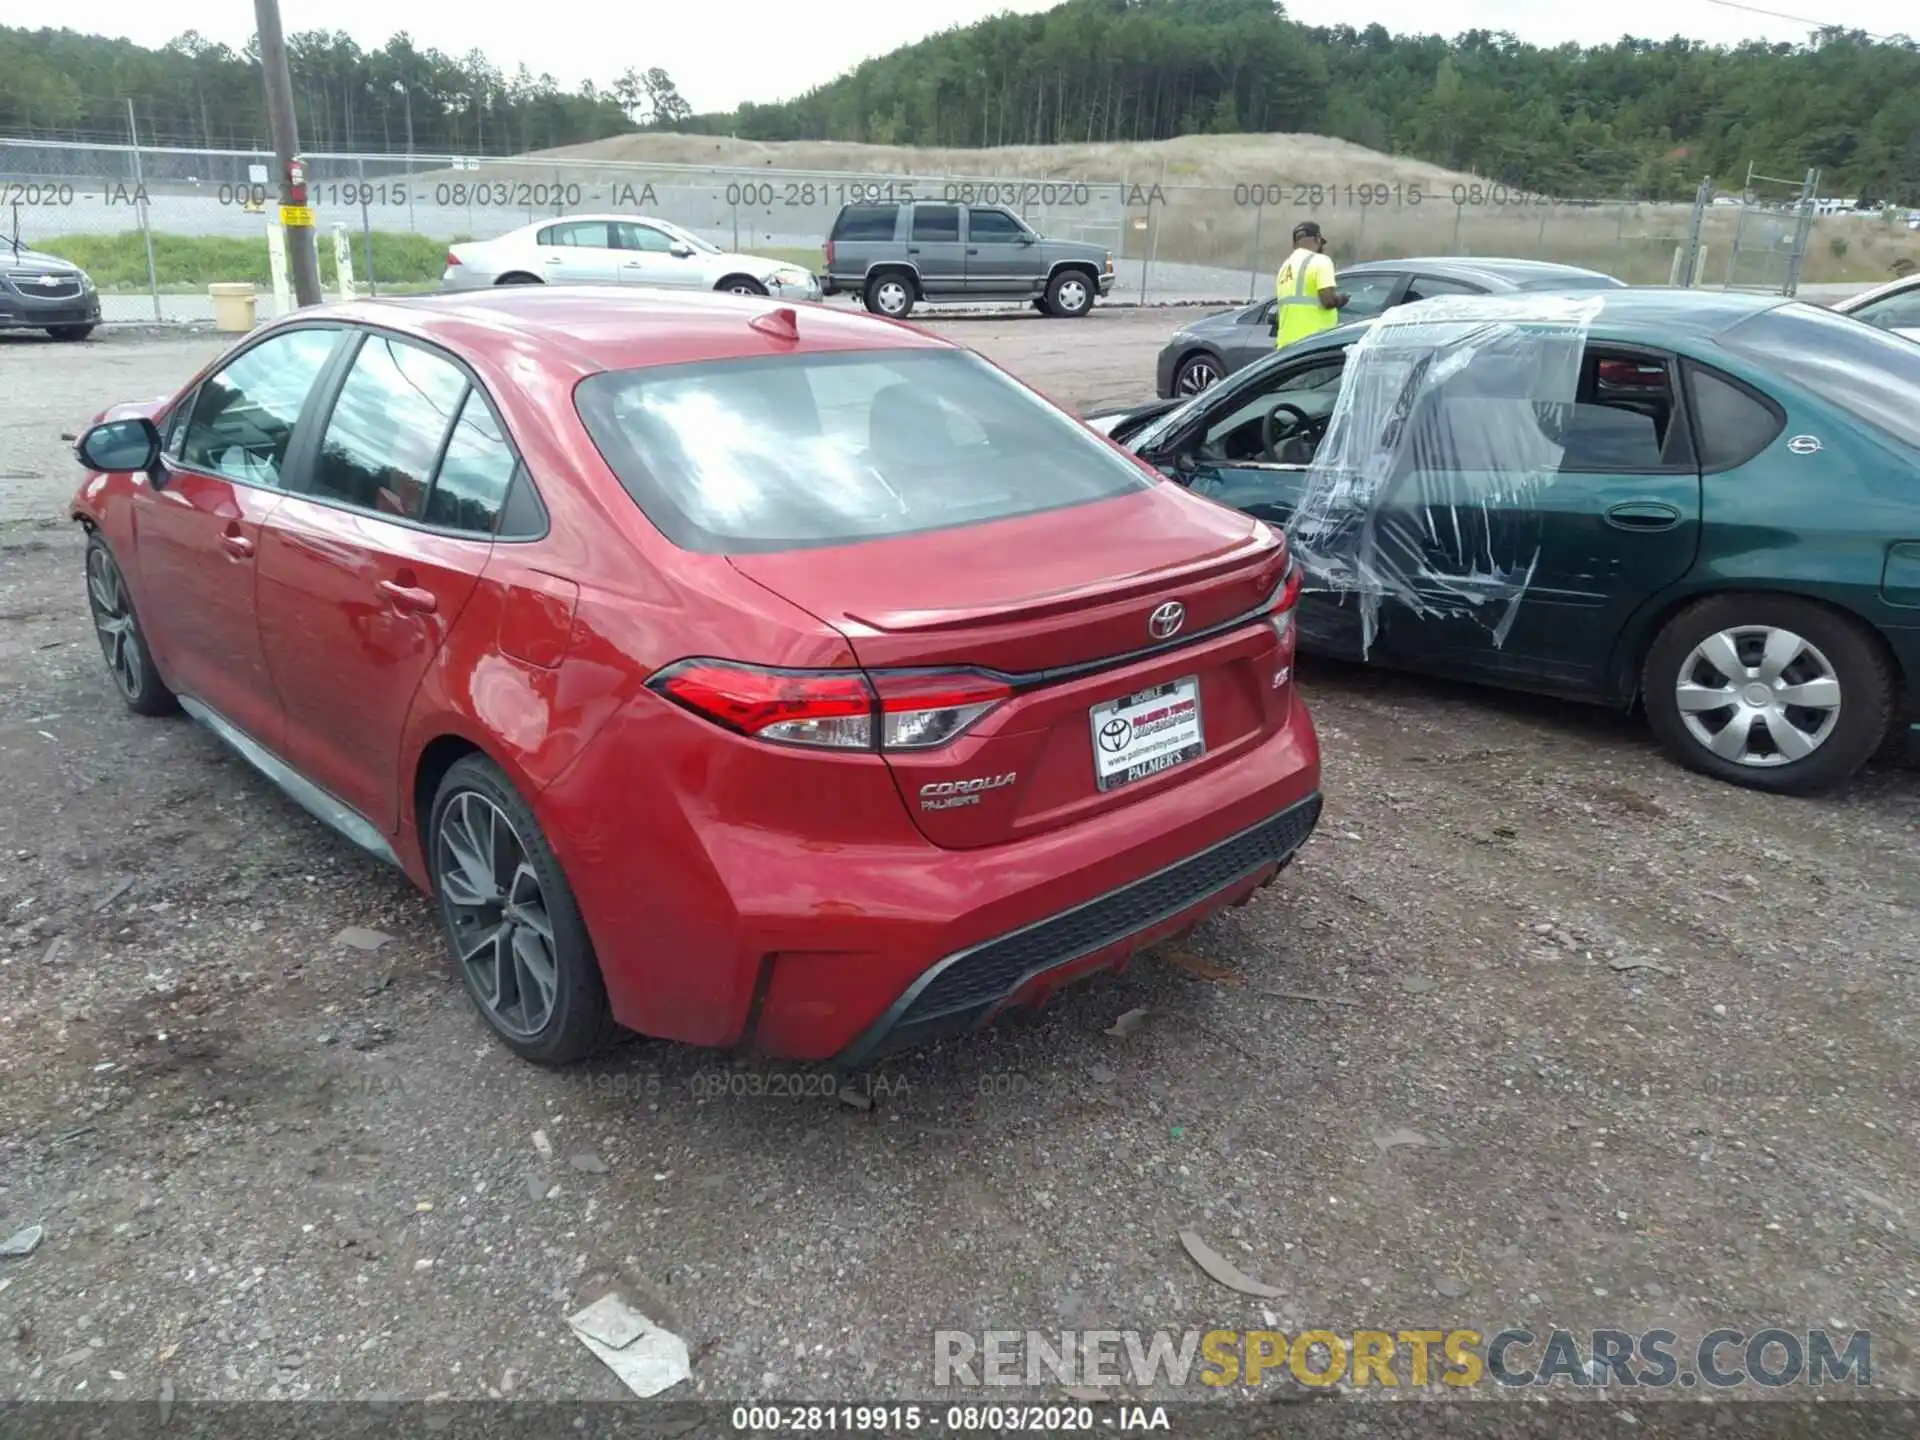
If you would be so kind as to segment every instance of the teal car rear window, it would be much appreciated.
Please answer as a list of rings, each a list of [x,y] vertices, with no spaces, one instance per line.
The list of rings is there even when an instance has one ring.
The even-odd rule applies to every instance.
[[[1719,337],[1719,344],[1730,353],[1759,364],[1814,393],[1818,397],[1910,447],[1920,449],[1920,344],[1815,306],[1797,302],[1760,313],[1732,327]]]

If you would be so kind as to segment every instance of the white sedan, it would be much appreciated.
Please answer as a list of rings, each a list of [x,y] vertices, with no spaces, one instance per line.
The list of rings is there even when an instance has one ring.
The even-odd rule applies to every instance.
[[[1833,304],[1834,310],[1909,339],[1920,341],[1920,274],[1913,274]]]
[[[820,300],[822,291],[815,275],[802,267],[762,257],[726,252],[686,230],[659,219],[626,215],[563,216],[530,224],[490,240],[455,244],[450,248],[441,289],[464,290],[507,284],[615,284],[725,291],[800,300]]]

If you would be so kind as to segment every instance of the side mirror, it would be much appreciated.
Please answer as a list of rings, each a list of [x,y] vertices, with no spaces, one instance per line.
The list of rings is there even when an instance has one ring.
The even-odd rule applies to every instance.
[[[158,462],[161,446],[160,434],[151,420],[139,418],[104,422],[84,432],[76,443],[75,452],[80,462],[91,470],[105,472],[131,472],[152,470]]]
[[[1030,246],[1036,243],[1036,237],[1028,233],[1022,232],[1017,242],[1024,246]]]
[[[690,258],[694,253],[693,248],[683,242],[676,242],[670,248],[670,254],[677,258]]]

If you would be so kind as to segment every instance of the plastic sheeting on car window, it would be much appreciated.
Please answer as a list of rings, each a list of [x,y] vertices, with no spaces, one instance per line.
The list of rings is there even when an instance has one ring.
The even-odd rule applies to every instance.
[[[1587,334],[1604,303],[1597,297],[1514,295],[1437,298],[1388,311],[1348,350],[1340,392],[1307,475],[1305,493],[1287,530],[1308,590],[1357,601],[1367,650],[1379,633],[1380,606],[1387,601],[1423,617],[1470,619],[1502,644],[1540,554],[1539,496],[1557,477],[1576,398]]]

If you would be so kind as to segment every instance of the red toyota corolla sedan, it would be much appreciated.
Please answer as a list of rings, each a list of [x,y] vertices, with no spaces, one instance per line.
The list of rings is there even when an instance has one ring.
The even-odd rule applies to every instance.
[[[1168,936],[1269,881],[1312,831],[1320,810],[1318,740],[1293,686],[1295,578],[1282,536],[1259,521],[1187,494],[971,352],[926,333],[862,315],[750,298],[576,289],[493,291],[307,310],[255,332],[167,400],[106,411],[75,447],[90,473],[77,495],[93,617],[117,688],[142,715],[183,707],[335,830],[399,867],[436,901],[457,967],[491,1027],[523,1058],[558,1064],[586,1055],[618,1025],[655,1037],[856,1066],[884,1051],[972,1027]]]

